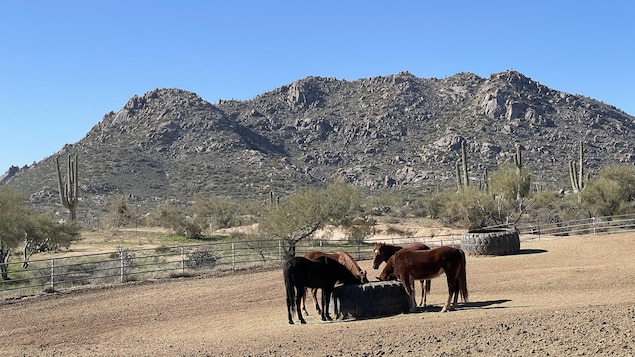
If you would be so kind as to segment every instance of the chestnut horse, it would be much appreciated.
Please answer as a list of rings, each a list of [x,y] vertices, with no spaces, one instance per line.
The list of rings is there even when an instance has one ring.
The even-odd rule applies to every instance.
[[[374,243],[372,254],[373,264],[373,268],[377,269],[382,262],[386,262],[387,266],[383,269],[386,270],[390,261],[390,258],[398,251],[402,249],[423,250],[429,250],[430,247],[422,243],[412,243],[404,247],[382,243]],[[431,286],[431,281],[429,280],[421,280],[421,298],[419,306],[426,306],[427,300],[427,295],[429,294]],[[398,278],[393,275],[386,274],[383,279],[378,277],[379,280],[394,280]],[[388,269],[392,269],[392,265],[391,267]]]
[[[343,284],[358,284],[359,280],[344,266],[332,258],[323,255],[315,260],[311,260],[303,257],[293,257],[286,262],[283,267],[283,274],[285,283],[288,318],[289,324],[293,324],[293,318],[294,308],[296,308],[298,317],[302,324],[306,323],[302,315],[300,306],[302,295],[306,287],[322,289],[322,304],[323,308],[321,314],[322,321],[332,320],[328,312],[329,308],[331,294],[337,281]]]
[[[325,253],[321,251],[311,251],[304,254],[304,257],[310,259],[315,260],[315,259],[325,255],[334,259],[344,266],[359,279],[359,283],[364,284],[370,282],[367,278],[367,272],[361,269],[355,259],[348,253],[341,251],[333,253]],[[317,288],[311,288],[311,294],[315,303],[318,314],[321,314],[321,309],[317,299]],[[308,312],[306,308],[306,288],[302,298],[302,309],[308,316]]]
[[[430,250],[417,250],[403,249],[394,254],[392,265],[395,274],[400,280],[410,298],[410,311],[414,311],[415,307],[414,288],[414,280],[431,279],[437,277],[443,272],[445,273],[448,286],[449,295],[446,303],[440,312],[444,312],[456,308],[459,292],[464,302],[468,300],[468,294],[466,276],[466,261],[464,252],[460,249],[448,246],[443,246]],[[453,304],[451,304],[453,297]]]

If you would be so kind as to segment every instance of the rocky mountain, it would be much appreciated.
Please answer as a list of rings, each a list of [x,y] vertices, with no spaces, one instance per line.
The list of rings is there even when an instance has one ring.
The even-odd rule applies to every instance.
[[[444,79],[415,77],[408,72],[352,81],[315,77],[305,78],[245,101],[224,100],[212,105],[194,93],[178,89],[157,89],[140,96],[134,96],[117,112],[110,112],[77,143],[65,145],[59,152],[31,166],[8,171],[1,181],[26,193],[33,204],[44,207],[58,206],[55,157],[66,163],[66,156],[78,154],[82,201],[80,210],[104,210],[104,200],[111,194],[125,194],[140,207],[166,200],[185,202],[197,195],[228,196],[241,199],[264,199],[272,191],[283,195],[306,185],[319,185],[339,177],[370,190],[395,188],[416,192],[423,192],[454,184],[455,168],[463,141],[467,146],[470,177],[476,181],[487,167],[491,171],[514,154],[517,144],[522,147],[524,164],[533,171],[534,181],[540,181],[548,188],[566,188],[568,178],[567,161],[577,158],[578,141],[584,141],[586,165],[591,173],[608,164],[634,163],[635,118],[614,107],[589,98],[551,89],[515,71],[506,71],[483,78],[471,73],[460,73]]]

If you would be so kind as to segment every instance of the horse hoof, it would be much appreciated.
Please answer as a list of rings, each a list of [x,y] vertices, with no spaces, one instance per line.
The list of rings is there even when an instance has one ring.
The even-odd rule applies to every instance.
[[[306,324],[306,321],[305,320],[301,320],[301,324]]]
[[[291,320],[289,320],[289,324],[293,325],[295,323]]]

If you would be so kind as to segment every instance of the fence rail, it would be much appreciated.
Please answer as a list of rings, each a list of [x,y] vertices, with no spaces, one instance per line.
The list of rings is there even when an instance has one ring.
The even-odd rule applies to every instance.
[[[635,214],[624,215],[597,217],[569,221],[565,222],[545,223],[536,222],[521,225],[517,227],[521,235],[538,236],[550,236],[559,237],[585,235],[593,234],[594,235],[616,233],[616,232],[623,233],[635,231]]]
[[[279,265],[284,255],[284,244],[280,241],[271,240],[249,241],[242,240],[131,250],[120,246],[115,252],[30,260],[28,268],[23,269],[22,262],[8,262],[7,267],[10,280],[0,281],[0,299],[7,299],[81,286],[106,284],[195,275],[211,271],[226,271]],[[541,239],[545,237],[556,238],[593,234],[604,234],[630,232],[635,231],[635,214],[609,217],[596,217],[583,220],[545,224],[528,224],[518,227],[522,241]],[[341,240],[326,240],[312,239],[298,243],[295,255],[301,255],[310,250],[322,250],[327,252],[346,251],[359,260],[370,259],[373,242],[380,240],[373,239],[362,242],[352,242]],[[460,235],[437,235],[433,237],[401,236],[381,240],[388,243],[401,244],[409,242],[423,242],[432,246],[445,245],[460,245]]]

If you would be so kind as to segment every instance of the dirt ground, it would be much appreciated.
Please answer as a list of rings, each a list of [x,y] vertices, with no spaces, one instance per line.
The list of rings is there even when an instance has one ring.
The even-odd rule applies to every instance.
[[[451,312],[438,312],[447,295],[443,276],[434,280],[428,301],[432,306],[413,313],[379,318],[322,323],[312,308],[306,325],[289,325],[287,321],[283,279],[281,269],[253,272],[241,272],[231,275],[171,279],[62,292],[0,303],[0,323],[1,356],[360,356],[466,356],[549,356],[602,355],[631,356],[635,354],[635,233],[522,242],[519,255],[496,257],[467,257],[467,274],[470,302]],[[368,271],[372,281],[379,272],[372,270],[369,260],[359,264]]]

